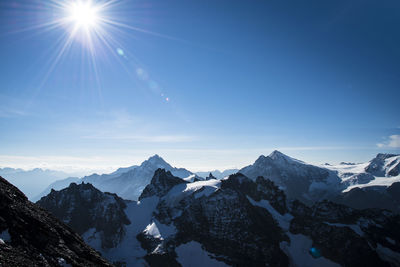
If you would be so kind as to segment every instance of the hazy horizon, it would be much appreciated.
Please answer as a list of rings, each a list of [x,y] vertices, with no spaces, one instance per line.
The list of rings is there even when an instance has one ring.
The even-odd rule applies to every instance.
[[[162,155],[163,154],[156,153],[146,157],[139,158],[135,161],[127,162],[130,160],[125,160],[123,165],[105,165],[101,167],[94,167],[90,168],[81,166],[77,163],[68,165],[53,165],[45,164],[44,162],[36,164],[20,165],[0,165],[0,168],[9,168],[20,169],[27,171],[37,168],[44,170],[59,171],[63,172],[72,176],[83,176],[95,173],[100,174],[110,173],[115,171],[119,168],[130,167],[130,166],[139,165],[150,157],[156,155],[158,155],[173,167],[189,169],[189,171],[196,172],[222,171],[230,169],[240,169],[253,163],[261,155],[267,156],[276,149],[272,149],[269,153],[263,153],[253,158],[250,158],[247,162],[245,161],[240,165],[221,167],[207,168],[189,167],[181,163],[179,157],[176,161],[172,161]],[[341,160],[331,162],[322,160],[317,162],[309,161],[301,157],[293,156],[292,150],[286,150],[285,155],[295,158],[309,164],[318,165],[322,165],[326,163],[333,165],[337,165],[342,162],[359,163],[365,163],[377,156],[375,154],[363,161]],[[97,164],[106,160],[101,158],[93,158],[92,161]],[[55,157],[55,160],[59,160],[60,158]],[[283,150],[277,150],[283,153]],[[229,161],[229,158],[224,160]],[[83,160],[78,158],[76,160]],[[308,149],[312,150],[312,148],[308,148]],[[307,148],[302,148],[306,150]],[[300,152],[299,156],[301,156]]]

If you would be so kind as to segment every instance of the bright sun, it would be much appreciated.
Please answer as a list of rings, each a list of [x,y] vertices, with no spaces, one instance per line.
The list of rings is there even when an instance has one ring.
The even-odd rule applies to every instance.
[[[97,6],[93,5],[91,1],[76,1],[67,7],[68,19],[70,22],[74,24],[76,28],[85,28],[87,31],[88,29],[96,27],[99,21],[99,11]]]

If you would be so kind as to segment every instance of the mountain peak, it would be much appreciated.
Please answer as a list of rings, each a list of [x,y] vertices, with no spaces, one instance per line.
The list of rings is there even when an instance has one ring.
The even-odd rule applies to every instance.
[[[156,196],[161,196],[163,195],[176,185],[184,183],[188,183],[180,178],[173,176],[171,172],[164,169],[158,168],[155,172],[153,177],[149,185],[146,186],[139,198],[139,200],[140,200],[147,197]]]
[[[157,154],[155,154],[143,162],[142,161],[141,167],[156,169],[160,168],[167,169],[172,168],[172,166],[168,163],[161,157]]]
[[[267,157],[273,158],[271,159],[284,158],[288,158],[288,156],[277,150],[275,150]]]
[[[399,156],[399,154],[395,154],[383,153],[378,153],[376,157],[375,158],[384,160],[392,157]]]
[[[258,156],[260,157],[256,160],[256,164],[261,164],[272,161],[275,162],[283,162],[281,163],[288,162],[294,162],[303,163],[302,161],[292,158],[288,156],[277,150],[274,150],[273,152],[266,157],[264,155]]]
[[[160,163],[164,164],[166,163],[167,165],[167,162],[161,157],[157,154],[154,155],[148,158],[149,159],[144,162],[149,162],[153,164],[157,164]]]
[[[154,159],[163,159],[157,154],[154,155],[149,158],[149,160]]]

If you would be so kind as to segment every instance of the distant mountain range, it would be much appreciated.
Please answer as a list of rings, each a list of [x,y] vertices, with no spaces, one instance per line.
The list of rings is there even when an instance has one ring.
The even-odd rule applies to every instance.
[[[32,200],[36,201],[48,194],[51,189],[59,190],[65,188],[71,183],[90,183],[102,191],[116,193],[124,199],[137,200],[143,190],[150,182],[153,174],[159,168],[169,171],[174,175],[190,182],[207,178],[211,172],[213,178],[221,179],[231,174],[239,172],[254,180],[260,175],[273,181],[285,192],[289,199],[298,199],[308,204],[324,199],[335,200],[342,203],[341,196],[355,188],[362,188],[363,192],[380,191],[387,195],[384,190],[395,182],[400,180],[399,172],[400,166],[400,156],[392,154],[378,154],[377,157],[366,163],[354,164],[343,163],[338,165],[312,165],[290,157],[278,151],[273,151],[269,156],[260,156],[254,163],[239,170],[233,169],[221,172],[217,171],[193,173],[186,169],[173,167],[158,155],[154,155],[140,165],[120,169],[110,174],[94,174],[80,178],[68,178],[54,182]],[[386,203],[392,200],[392,197],[388,197]],[[362,207],[369,207],[367,203]],[[356,208],[360,205],[352,205]]]
[[[133,200],[137,200],[144,188],[149,184],[154,173],[159,168],[160,168],[170,171],[175,175],[183,179],[185,178],[189,179],[194,178],[194,174],[186,169],[180,168],[174,168],[158,155],[154,155],[140,165],[138,166],[133,166],[126,168],[121,168],[110,174],[94,174],[80,178],[69,178],[52,183],[42,192],[33,199],[35,201],[48,194],[51,189],[59,190],[63,188],[68,187],[71,182],[79,183],[83,182],[92,184],[97,188],[104,192],[119,193],[117,194],[125,199]]]
[[[36,196],[44,190],[49,184],[54,182],[54,181],[68,177],[70,174],[59,171],[36,168],[31,170],[27,170],[10,168],[0,168],[0,176],[6,177],[8,181],[9,181],[23,191],[26,196],[31,199]]]

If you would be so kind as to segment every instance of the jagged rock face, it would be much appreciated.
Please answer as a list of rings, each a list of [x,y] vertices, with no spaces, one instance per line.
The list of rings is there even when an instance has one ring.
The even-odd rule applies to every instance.
[[[239,172],[254,180],[259,176],[272,180],[277,185],[285,191],[286,196],[290,199],[299,199],[305,202],[310,203],[329,197],[338,193],[343,189],[344,189],[340,179],[334,171],[307,164],[298,160],[289,157],[278,151],[275,151],[268,156],[260,156],[253,165],[242,168]]]
[[[63,264],[69,264],[73,266],[112,266],[95,251],[84,243],[81,237],[46,211],[35,204],[29,202],[25,195],[0,176],[0,234],[7,233],[8,239],[0,243],[0,265],[5,266],[60,266]]]
[[[150,192],[147,196],[160,196],[160,201],[156,209],[155,218],[162,223],[170,225],[171,223],[176,227],[177,231],[173,238],[159,239],[147,235],[144,231],[138,236],[144,248],[148,250],[147,261],[157,265],[159,257],[173,263],[175,255],[174,248],[182,244],[193,240],[202,244],[206,250],[214,254],[216,258],[228,264],[238,266],[259,266],[267,264],[274,266],[288,266],[288,259],[279,246],[280,242],[289,239],[283,233],[271,215],[262,208],[252,205],[246,195],[248,193],[258,199],[262,198],[257,193],[277,196],[276,205],[283,213],[286,209],[285,198],[280,195],[282,193],[277,187],[270,184],[261,177],[257,184],[241,174],[233,175],[227,180],[222,181],[221,188],[213,193],[207,193],[204,188],[198,190],[197,194],[191,194],[179,199],[181,201],[171,201],[170,196],[158,194],[159,191],[145,189],[143,193]],[[161,180],[153,179],[148,188],[159,187],[154,184]],[[176,189],[186,190],[179,185]],[[275,189],[277,192],[272,193]]]
[[[226,263],[231,265],[242,266],[258,266],[268,264],[272,266],[288,266],[288,259],[279,246],[280,242],[287,239],[270,214],[265,212],[263,208],[253,206],[249,201],[242,193],[229,189],[224,189],[216,192],[208,198],[204,197],[194,200],[184,211],[181,216],[174,220],[175,225],[179,231],[176,238],[180,242],[185,243],[189,241],[194,240],[202,244],[206,250],[214,254],[223,256]]]
[[[124,236],[124,225],[131,224],[124,211],[126,207],[125,201],[115,194],[101,192],[90,184],[79,184],[71,183],[69,187],[60,191],[52,190],[50,194],[40,199],[37,204],[51,212],[55,216],[71,227],[75,231],[81,235],[93,227],[96,232],[101,233],[102,248],[110,248],[116,246]]]
[[[240,173],[231,175],[228,179],[221,182],[221,189],[229,188],[242,193],[251,197],[254,201],[259,201],[263,199],[268,200],[271,205],[282,215],[288,211],[286,205],[286,197],[283,191],[278,188],[271,180],[265,179],[261,176],[257,177],[256,181],[254,182],[242,174]]]
[[[365,171],[372,174],[376,176],[395,176],[399,175],[400,171],[400,155],[392,154],[382,154],[380,153],[375,157],[365,169]]]
[[[150,184],[144,189],[140,197],[139,196],[139,200],[147,197],[154,196],[160,196],[158,197],[165,195],[170,189],[176,185],[185,183],[187,182],[179,178],[172,175],[170,171],[166,171],[163,169],[157,169],[155,172]]]
[[[218,179],[210,172],[208,176],[207,175],[206,180],[214,179]]]
[[[291,211],[295,218],[291,221],[290,232],[297,234],[303,234],[311,237],[315,247],[317,247],[325,257],[339,263],[343,266],[397,266],[400,262],[400,257],[391,264],[384,260],[386,255],[379,255],[379,246],[387,247],[396,253],[400,253],[400,216],[392,214],[388,211],[368,209],[364,210],[356,210],[342,205],[327,201],[319,202],[311,207],[308,207],[298,201],[292,203]]]

